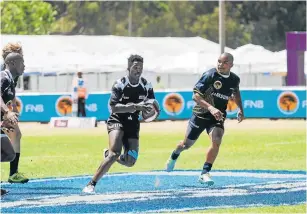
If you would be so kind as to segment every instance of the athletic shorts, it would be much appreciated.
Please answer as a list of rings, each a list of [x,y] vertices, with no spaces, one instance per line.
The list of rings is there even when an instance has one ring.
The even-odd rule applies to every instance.
[[[111,115],[108,119],[106,123],[107,123],[107,127],[108,133],[109,133],[114,130],[120,130],[124,131],[124,135],[123,140],[124,141],[128,139],[139,139],[140,123],[138,119],[138,116],[131,114],[127,114],[119,116],[115,115]]]
[[[195,114],[193,114],[189,121],[187,131],[187,138],[191,140],[197,140],[201,133],[206,129],[206,130],[208,134],[212,131],[214,127],[218,127],[223,129],[224,131],[224,121],[217,121],[214,117],[208,116],[210,117],[200,118],[195,115]]]

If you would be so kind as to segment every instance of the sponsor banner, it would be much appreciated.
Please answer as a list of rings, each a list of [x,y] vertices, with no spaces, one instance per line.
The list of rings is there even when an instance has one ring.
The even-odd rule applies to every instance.
[[[53,128],[95,128],[96,122],[96,118],[94,117],[88,117],[84,118],[80,117],[52,117],[50,121],[50,127]]]
[[[306,118],[306,91],[302,90],[241,90],[242,100],[246,118]],[[52,117],[63,117],[72,115],[73,107],[73,102],[70,95],[66,94],[58,95],[54,94],[46,95],[48,94],[36,95],[25,94],[17,96],[17,107],[20,112],[20,121],[28,121],[49,122]],[[192,98],[192,91],[177,91],[175,92],[156,92],[156,99],[158,100],[161,110],[158,120],[170,120],[189,119],[192,114],[192,110],[195,104]],[[88,117],[96,117],[98,121],[107,120],[110,114],[109,101],[110,95],[108,92],[103,94],[90,94],[86,102],[86,112]],[[235,118],[238,110],[237,106],[233,100],[229,100],[227,108],[228,118]]]

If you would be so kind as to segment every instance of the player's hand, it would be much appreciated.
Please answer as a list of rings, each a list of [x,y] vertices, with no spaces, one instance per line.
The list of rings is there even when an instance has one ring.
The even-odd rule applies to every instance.
[[[223,114],[221,111],[212,106],[211,105],[208,109],[210,113],[214,116],[216,120],[220,121],[224,119]]]
[[[7,121],[3,121],[1,124],[1,128],[3,131],[10,132],[14,132],[14,128],[12,124],[11,124]]]
[[[135,104],[135,107],[137,111],[141,111],[148,112],[151,110],[151,106],[147,104],[143,103],[145,102],[140,102],[142,103]]]
[[[18,118],[19,114],[16,112],[9,111],[5,113],[3,118],[5,122],[6,121],[7,121],[13,125],[17,124],[19,120]]]
[[[18,114],[18,118],[19,117],[19,113],[17,107],[13,107],[13,110],[12,111]]]
[[[244,119],[244,115],[242,111],[240,109],[237,114],[237,117],[238,123],[242,122]]]

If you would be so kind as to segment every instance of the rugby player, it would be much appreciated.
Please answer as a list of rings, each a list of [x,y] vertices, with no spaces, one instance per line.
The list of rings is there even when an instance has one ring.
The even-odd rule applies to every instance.
[[[16,155],[9,138],[6,133],[11,131],[14,129],[14,125],[18,123],[18,113],[9,110],[8,106],[5,104],[11,101],[15,98],[15,89],[14,78],[23,74],[25,68],[24,63],[23,56],[17,53],[11,53],[6,56],[5,61],[6,69],[0,73],[1,77],[1,136],[1,162],[8,162],[14,160]],[[9,192],[1,188],[1,196],[6,194]]]
[[[166,164],[166,171],[171,172],[174,168],[177,160],[181,152],[190,148],[196,141],[205,128],[212,144],[207,151],[206,160],[203,166],[203,169],[199,178],[200,183],[210,186],[214,184],[214,182],[209,173],[218,154],[224,132],[224,123],[226,116],[227,103],[232,95],[239,109],[237,115],[238,122],[240,122],[244,119],[244,115],[239,87],[240,79],[237,75],[230,71],[233,66],[234,57],[229,53],[223,53],[218,59],[217,67],[209,70],[205,72],[196,84],[193,90],[193,99],[196,103],[193,109],[193,113],[189,121],[184,140],[180,142],[172,153]]]
[[[82,191],[86,193],[93,193],[95,190],[95,186],[102,176],[106,174],[110,168],[116,161],[124,166],[131,167],[135,164],[138,158],[139,144],[139,133],[140,129],[139,114],[142,111],[148,112],[152,109],[143,101],[155,99],[154,92],[151,83],[141,76],[143,71],[143,58],[138,55],[131,55],[128,59],[128,74],[115,82],[112,88],[112,90],[109,104],[111,109],[111,114],[107,121],[107,127],[109,138],[109,149],[104,151],[104,159],[92,179]],[[125,149],[122,155],[121,152],[123,147]]]
[[[19,160],[20,156],[21,140],[22,135],[19,127],[17,122],[17,124],[13,124],[13,131],[11,132],[6,132],[6,133],[12,141],[13,142],[13,146],[16,153],[16,156],[14,160],[10,162],[10,171],[9,175],[8,182],[13,183],[27,183],[29,180],[25,175],[19,172],[18,173]],[[23,52],[22,47],[19,43],[8,43],[2,50],[2,55],[3,59],[7,59],[5,58],[11,53],[17,53],[23,56]],[[11,102],[12,107],[14,112],[18,113],[18,111],[16,103],[16,98],[14,98]],[[18,86],[17,85],[18,79],[21,75],[18,75],[14,76],[13,74],[14,82],[14,87]],[[4,66],[3,71],[5,68],[5,63]]]

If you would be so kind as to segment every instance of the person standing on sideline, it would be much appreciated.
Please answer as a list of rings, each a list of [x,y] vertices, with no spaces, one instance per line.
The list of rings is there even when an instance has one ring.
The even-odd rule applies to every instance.
[[[86,117],[86,111],[85,106],[87,97],[88,97],[86,85],[86,82],[83,77],[83,73],[80,71],[78,72],[77,73],[77,79],[76,77],[73,81],[73,115],[78,117],[83,116],[81,117]]]
[[[165,89],[164,85],[161,83],[161,77],[158,75],[156,78],[156,84],[155,89],[159,89],[157,90],[161,89]]]

